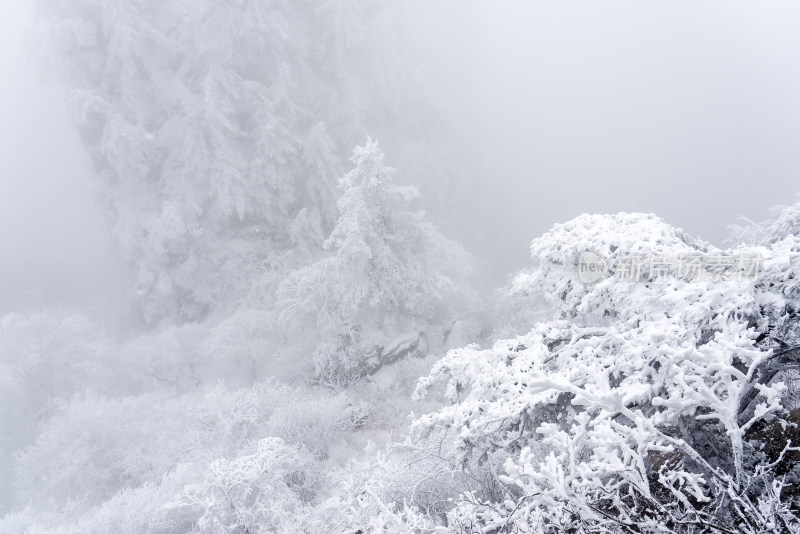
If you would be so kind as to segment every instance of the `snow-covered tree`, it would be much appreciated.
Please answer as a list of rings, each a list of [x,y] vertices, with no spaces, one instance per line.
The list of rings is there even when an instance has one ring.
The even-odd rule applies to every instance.
[[[286,281],[280,292],[286,301],[283,307],[284,321],[294,320],[296,311],[318,313],[317,327],[335,327],[340,324],[365,324],[381,327],[387,318],[413,318],[423,323],[436,318],[449,304],[446,298],[456,293],[458,280],[451,278],[468,270],[466,255],[453,243],[440,236],[433,226],[424,222],[422,213],[400,211],[398,207],[418,196],[416,188],[393,184],[394,170],[384,164],[384,156],[376,141],[369,140],[365,146],[355,148],[351,160],[356,167],[340,180],[339,218],[325,245],[334,255],[297,272]]]
[[[552,319],[536,323],[528,334],[496,343],[484,351],[475,345],[450,352],[420,384],[419,395],[441,384],[452,405],[417,420],[416,429],[422,433],[448,430],[454,452],[449,458],[470,472],[499,457],[502,468],[496,478],[502,495],[478,491],[463,495],[448,517],[455,532],[800,532],[795,513],[797,490],[775,470],[792,448],[779,424],[770,439],[780,444],[773,458],[760,454],[754,429],[765,421],[779,421],[785,414],[781,402],[786,386],[764,371],[785,355],[767,345],[774,320],[784,314],[787,298],[795,299],[796,261],[800,252],[800,238],[791,235],[772,248],[745,248],[725,252],[695,241],[651,215],[619,214],[612,216],[583,216],[555,228],[532,243],[532,255],[539,265],[515,281],[515,291],[543,295],[552,307]],[[760,276],[721,276],[715,258],[760,257],[764,265]],[[581,277],[581,254],[588,251],[605,262],[608,275],[584,284]],[[667,260],[687,266],[694,257],[701,257],[700,279],[661,270]],[[630,277],[630,261],[640,260],[641,276]]]
[[[381,4],[370,0],[338,2],[293,1],[261,2],[161,1],[39,0],[40,10],[49,25],[48,66],[68,82],[80,134],[97,170],[99,189],[122,254],[134,266],[135,291],[145,319],[198,319],[245,291],[252,278],[272,256],[318,249],[335,219],[335,185],[342,168],[341,157],[363,136],[369,111],[384,94],[375,89],[378,63],[393,55]],[[307,256],[295,258],[295,266],[311,259]]]
[[[355,350],[355,360],[362,359],[376,338],[423,331],[446,320],[470,299],[464,279],[469,269],[469,260],[465,252],[423,220],[424,214],[402,211],[400,207],[417,196],[416,188],[393,184],[394,169],[384,165],[384,155],[376,141],[370,140],[362,147],[355,147],[351,160],[355,167],[340,180],[339,218],[325,245],[333,254],[291,274],[280,286],[277,293],[279,318],[283,325],[302,328],[311,325],[326,341],[333,335],[336,348],[331,352]],[[338,366],[346,368],[347,364],[340,362]]]

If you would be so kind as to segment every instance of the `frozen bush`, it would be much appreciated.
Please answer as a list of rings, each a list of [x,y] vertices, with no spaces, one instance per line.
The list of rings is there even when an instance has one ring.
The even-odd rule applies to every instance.
[[[307,506],[314,496],[313,478],[310,458],[297,447],[290,446],[278,438],[267,438],[259,440],[253,447],[245,448],[239,456],[231,459],[219,459],[211,462],[200,481],[185,488],[172,506],[197,510],[199,515],[194,533],[219,534],[249,532],[307,532],[311,530],[321,532],[321,525],[314,525]]]
[[[364,403],[353,402],[342,394],[330,397],[327,396],[315,399],[299,398],[275,410],[265,427],[267,434],[279,437],[287,442],[303,446],[316,458],[323,460],[327,458],[333,448],[344,443],[353,432],[364,425],[369,415],[368,407]]]

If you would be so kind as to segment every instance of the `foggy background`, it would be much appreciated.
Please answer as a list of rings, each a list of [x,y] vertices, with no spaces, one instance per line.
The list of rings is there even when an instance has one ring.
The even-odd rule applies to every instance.
[[[727,226],[742,215],[758,220],[766,217],[768,206],[794,201],[800,157],[800,31],[800,6],[792,2],[540,2],[414,1],[414,41],[421,71],[442,103],[442,111],[461,147],[466,176],[462,190],[453,192],[467,201],[452,213],[437,214],[446,232],[489,263],[498,283],[528,262],[528,242],[556,224],[584,212],[644,211],[656,213],[670,223],[722,246]],[[69,119],[61,88],[37,80],[37,69],[28,43],[33,7],[31,0],[0,3],[0,308],[0,313],[57,299],[76,304],[89,303],[125,286],[124,276],[109,254],[110,240],[93,198],[91,168]]]
[[[93,304],[122,290],[122,269],[113,259],[110,236],[95,200],[91,165],[69,116],[64,88],[52,81],[47,82],[35,57],[34,0],[12,0],[0,4],[0,314],[37,308],[55,302],[77,305]]]

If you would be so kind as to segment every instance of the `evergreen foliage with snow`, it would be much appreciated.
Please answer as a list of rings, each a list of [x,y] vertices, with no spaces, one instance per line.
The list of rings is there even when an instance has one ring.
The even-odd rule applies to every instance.
[[[385,96],[375,84],[373,72],[391,56],[391,33],[386,31],[380,3],[358,0],[342,2],[250,1],[234,3],[182,0],[121,2],[40,0],[40,9],[50,23],[50,66],[67,80],[82,140],[93,159],[99,180],[98,186],[123,257],[132,264],[136,280],[135,290],[146,321],[199,319],[246,291],[255,273],[266,263],[291,251],[299,262],[309,261],[303,251],[317,251],[335,218],[335,187],[342,170],[342,156],[365,135],[367,115],[376,101]]]
[[[419,344],[420,338],[448,320],[473,300],[466,280],[470,259],[459,246],[443,237],[432,225],[423,221],[424,214],[402,211],[398,208],[419,195],[414,187],[393,184],[394,169],[383,164],[384,155],[376,141],[370,140],[362,147],[356,147],[351,160],[355,167],[340,180],[339,219],[323,246],[332,254],[290,274],[279,286],[277,292],[278,321],[284,328],[305,331],[320,340],[316,348],[318,378],[324,383],[337,386],[348,385],[381,364],[382,352],[397,347],[397,336],[411,336]]]

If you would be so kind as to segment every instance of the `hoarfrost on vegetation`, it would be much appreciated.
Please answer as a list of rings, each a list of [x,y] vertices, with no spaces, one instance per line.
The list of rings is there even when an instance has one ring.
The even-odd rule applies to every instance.
[[[14,509],[0,520],[0,532],[60,533],[145,532],[537,533],[800,532],[799,412],[786,410],[796,397],[800,263],[797,204],[777,210],[773,220],[734,229],[737,247],[723,252],[648,214],[582,215],[532,241],[532,266],[482,304],[470,276],[474,260],[415,210],[420,191],[400,183],[414,182],[431,191],[424,178],[453,163],[439,159],[426,134],[404,142],[418,102],[403,82],[413,69],[396,50],[387,4],[366,0],[339,2],[189,2],[185,0],[122,2],[39,0],[48,32],[48,64],[67,81],[81,139],[95,166],[98,189],[119,249],[133,272],[132,301],[139,320],[122,334],[81,313],[54,309],[0,317],[0,499]],[[655,257],[731,253],[760,257],[757,278],[697,280],[655,275],[631,282],[612,276],[584,285],[576,265],[587,250],[613,267],[629,254]],[[392,137],[387,153],[366,134],[375,130]],[[384,163],[402,153],[399,173]]]

